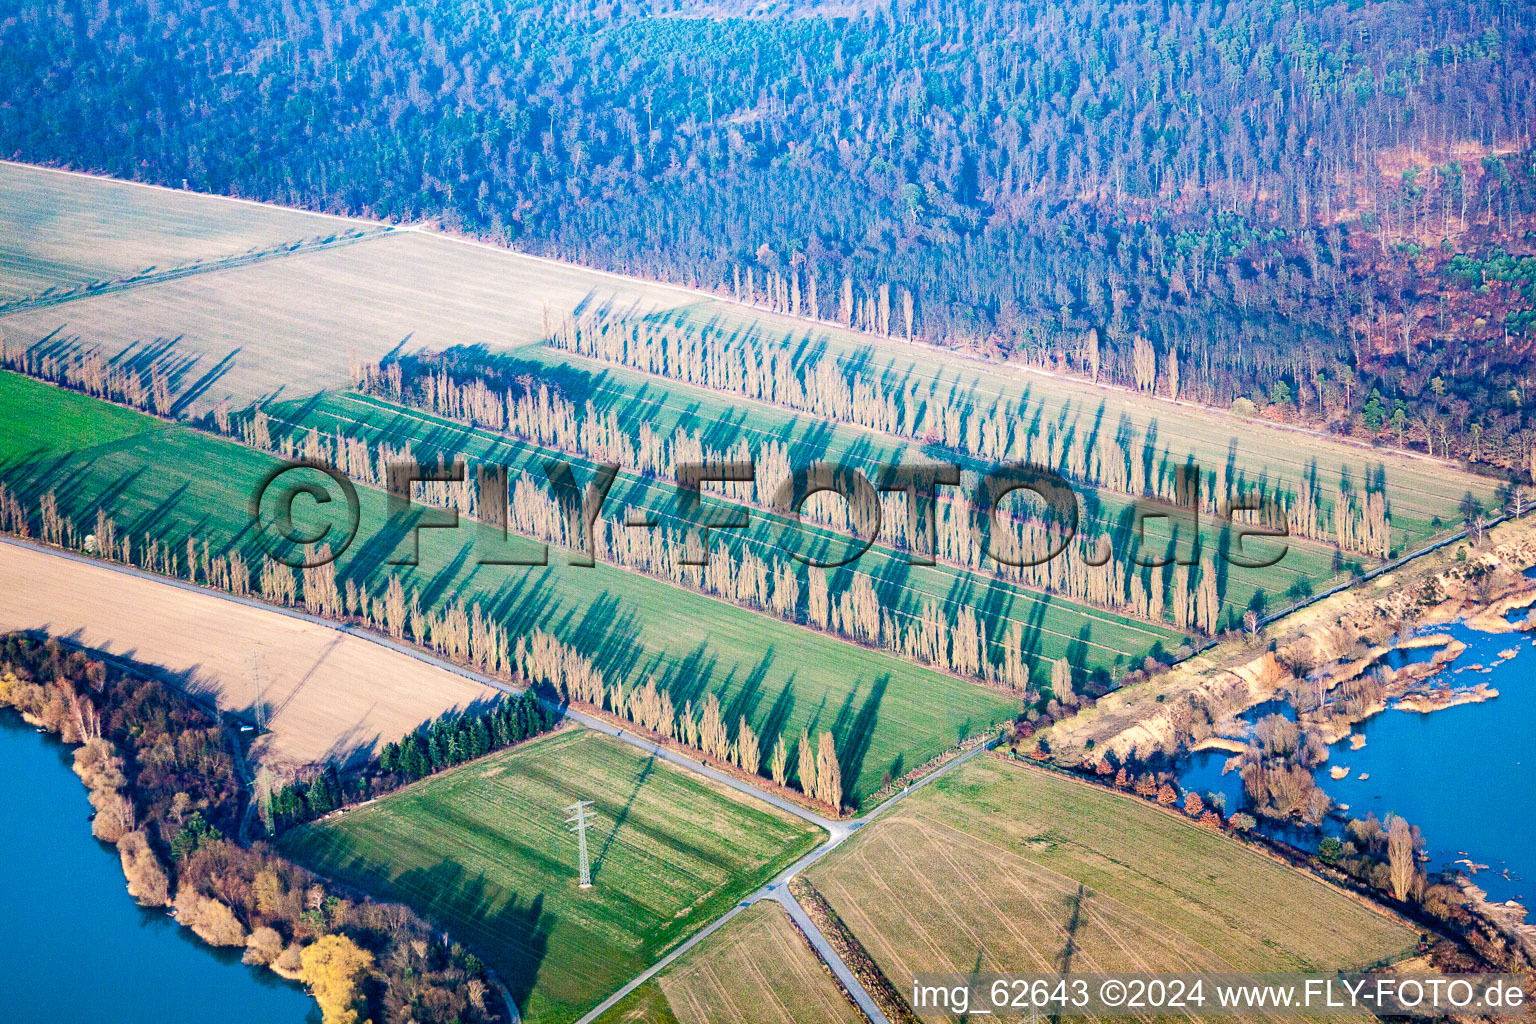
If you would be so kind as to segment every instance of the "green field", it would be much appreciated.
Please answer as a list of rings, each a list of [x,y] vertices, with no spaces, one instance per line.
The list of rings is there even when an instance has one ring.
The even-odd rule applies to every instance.
[[[944,565],[911,567],[904,556],[877,545],[846,567],[827,573],[834,598],[848,589],[857,573],[870,577],[883,608],[904,622],[921,616],[922,601],[933,602],[953,620],[963,606],[977,610],[1000,660],[1001,637],[1015,624],[1022,629],[1026,648],[1041,664],[1037,685],[1048,685],[1052,659],[1067,658],[1082,679],[1099,670],[1119,670],[1138,661],[1154,648],[1165,652],[1179,646],[1185,638],[1176,631],[1004,583],[992,577]],[[328,436],[339,432],[375,443],[384,441],[397,448],[408,445],[425,460],[465,458],[470,465],[492,464],[527,473],[541,481],[544,460],[556,456],[586,468],[591,463],[428,414],[363,396],[343,394],[275,408],[271,414],[301,439],[311,427]],[[620,529],[626,507],[648,510],[665,526],[679,530],[683,523],[672,483],[622,472],[608,495],[604,518]],[[764,511],[752,510],[750,528],[712,533],[738,556],[748,550],[772,564],[789,560],[779,536],[787,521]],[[843,545],[830,531],[814,530],[826,548],[841,549]],[[705,501],[714,514],[723,516],[724,502]],[[803,594],[809,569],[796,563]]]
[[[809,869],[806,877],[822,893],[900,992],[916,972],[1115,973],[1335,971],[1359,968],[1402,956],[1416,948],[1417,934],[1399,920],[1235,841],[1132,797],[991,757],[977,759],[911,796]]]
[[[0,372],[0,461],[7,470],[25,465],[37,467],[89,449],[114,445],[137,435],[174,431],[156,418],[96,400],[8,372]]]
[[[431,778],[333,820],[296,829],[280,838],[279,848],[305,865],[386,898],[407,903],[469,945],[500,974],[529,1022],[571,1021],[817,843],[822,834],[811,826],[698,779],[599,734],[572,728]],[[579,799],[594,801],[598,823],[588,832],[594,887],[583,892],[577,885],[575,840],[565,827],[566,807]]]
[[[1019,702],[946,675],[611,566],[575,567],[555,551],[548,566],[477,565],[494,541],[477,529],[421,531],[419,566],[389,567],[401,535],[388,529],[384,494],[360,487],[362,522],[357,541],[338,562],[339,577],[360,579],[379,595],[391,571],[422,595],[425,608],[454,600],[477,602],[514,637],[541,626],[590,656],[613,679],[637,685],[650,678],[671,691],[677,704],[715,692],[732,723],[744,714],[768,747],[782,731],[790,741],[802,730],[830,729],[837,738],[848,800],[856,804],[881,787],[885,774],[899,776],[962,739],[1016,715]],[[104,506],[136,544],[148,532],[181,551],[189,534],[208,540],[214,552],[239,544],[254,567],[260,550],[249,537],[249,499],[276,458],[11,374],[0,374],[0,404],[15,427],[0,437],[0,477],[35,514],[41,494],[55,490],[61,512],[86,529],[94,526],[96,508]],[[67,450],[57,446],[58,422],[74,430]],[[50,420],[11,411],[49,409]],[[136,422],[145,432],[127,433]]]
[[[878,465],[953,458],[969,469],[986,469],[982,462],[845,424],[834,424],[774,407],[743,401],[732,404],[730,397],[539,347],[528,347],[492,362],[505,379],[526,373],[549,383],[579,407],[589,400],[599,414],[611,413],[632,437],[646,424],[664,437],[679,431],[692,431],[714,449],[724,451],[743,438],[754,448],[771,439],[787,446],[792,466],[824,460],[869,470]],[[1289,537],[1285,557],[1272,567],[1248,568],[1217,558],[1220,594],[1227,622],[1237,624],[1248,607],[1279,608],[1305,592],[1318,592],[1348,578],[1351,565],[1363,560],[1349,555],[1339,569],[1334,566],[1334,548],[1320,543]],[[1128,564],[1134,548],[1133,508],[1130,497],[1078,485],[1084,508],[1083,531],[1091,534],[1090,521],[1098,523],[1111,539],[1116,558]],[[1232,538],[1215,516],[1204,515],[1201,522],[1203,552],[1226,552]],[[1145,528],[1152,548],[1170,542],[1169,520],[1151,518]],[[1088,621],[1123,617],[1061,598],[1052,598],[1061,605],[1081,610]],[[1171,592],[1171,574],[1161,570],[1153,574],[1156,584]],[[1111,641],[1100,645],[1112,652],[1136,647]],[[438,432],[447,439],[455,436],[451,427]],[[1081,623],[1064,630],[1075,636]],[[1255,550],[1268,550],[1252,541]],[[349,422],[357,417],[341,413]]]

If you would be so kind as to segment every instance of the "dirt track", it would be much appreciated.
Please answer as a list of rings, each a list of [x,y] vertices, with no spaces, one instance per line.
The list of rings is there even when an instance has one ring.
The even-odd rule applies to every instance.
[[[148,663],[182,678],[185,686],[202,693],[217,691],[221,708],[250,708],[254,701],[253,654],[261,666],[263,701],[269,709],[271,732],[256,743],[255,753],[275,769],[366,752],[445,710],[487,699],[490,691],[477,683],[370,642],[303,620],[12,544],[0,544],[0,630],[41,629],[107,652]]]

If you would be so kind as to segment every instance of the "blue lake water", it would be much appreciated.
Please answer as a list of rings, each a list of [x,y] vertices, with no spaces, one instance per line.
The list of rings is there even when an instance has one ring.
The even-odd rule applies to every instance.
[[[85,789],[69,769],[69,749],[23,724],[11,711],[0,712],[0,764],[6,769],[0,792],[0,960],[0,1006],[9,1021],[57,1024],[314,1024],[320,1019],[316,1005],[301,989],[267,972],[240,964],[239,951],[213,951],[162,913],[141,909],[128,897],[117,852],[91,837]]]
[[[1431,870],[1464,859],[1489,868],[1472,873],[1473,880],[1496,900],[1515,899],[1528,905],[1536,893],[1536,750],[1531,730],[1536,726],[1536,642],[1529,633],[1485,634],[1457,624],[1428,631],[1453,636],[1468,648],[1436,681],[1460,689],[1486,682],[1500,692],[1494,700],[1443,709],[1426,714],[1390,709],[1355,726],[1366,739],[1365,747],[1352,751],[1347,741],[1336,744],[1316,774],[1318,784],[1353,816],[1400,814],[1423,832]],[[1241,783],[1236,773],[1221,774],[1230,755],[1219,750],[1193,754],[1180,771],[1180,784],[1202,793],[1226,793],[1228,813],[1243,807]],[[1315,846],[1318,833],[1260,822],[1268,833],[1305,847]],[[1520,653],[1485,673],[1455,667],[1492,666],[1501,651],[1513,648]],[[1350,768],[1349,778],[1334,781],[1328,772],[1334,766]],[[1408,660],[1425,660],[1431,652],[1408,651]]]
[[[1219,794],[1225,798],[1225,812],[1229,814],[1243,807],[1243,795],[1241,781],[1236,771],[1224,773],[1223,768],[1234,755],[1224,750],[1203,750],[1191,754],[1182,765],[1179,776],[1181,789],[1197,791],[1204,797],[1210,794]],[[1237,717],[1251,726],[1264,717],[1275,714],[1295,722],[1298,714],[1288,701],[1276,699],[1262,702]]]

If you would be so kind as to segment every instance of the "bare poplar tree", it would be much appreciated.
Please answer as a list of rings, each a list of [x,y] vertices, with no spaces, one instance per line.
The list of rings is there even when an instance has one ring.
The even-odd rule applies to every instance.
[[[819,791],[817,776],[817,765],[816,754],[812,749],[808,733],[803,728],[797,744],[798,766],[798,777],[801,790],[808,797],[817,798]]]
[[[1387,831],[1387,846],[1391,886],[1395,898],[1400,901],[1405,900],[1413,890],[1417,874],[1414,843],[1411,828],[1405,819],[1393,814],[1388,820]]]
[[[817,790],[819,799],[835,811],[840,810],[843,790],[840,767],[836,753],[834,740],[830,732],[822,732],[819,737],[816,764]]]
[[[787,783],[787,753],[782,732],[777,738],[770,757],[770,773],[775,784],[782,786]]]

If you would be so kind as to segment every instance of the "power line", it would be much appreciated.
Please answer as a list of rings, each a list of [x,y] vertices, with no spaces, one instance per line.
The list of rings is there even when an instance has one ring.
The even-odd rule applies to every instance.
[[[588,827],[593,821],[595,814],[589,810],[593,806],[591,801],[578,801],[566,808],[573,816],[566,820],[578,837],[580,877],[580,888],[585,889],[591,887],[590,867],[586,832]]]

